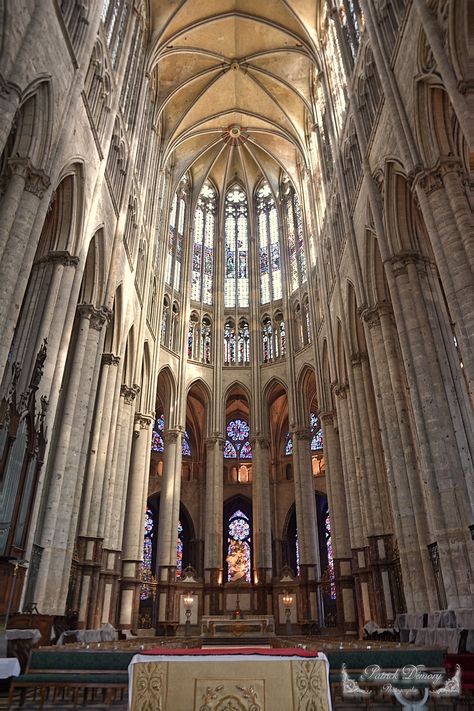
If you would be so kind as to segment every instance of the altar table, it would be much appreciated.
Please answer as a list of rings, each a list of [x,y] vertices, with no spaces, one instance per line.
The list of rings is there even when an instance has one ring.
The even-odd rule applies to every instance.
[[[328,675],[329,667],[325,654],[297,649],[267,649],[237,648],[218,650],[186,649],[152,650],[134,656],[129,667],[129,711],[146,711],[151,708],[167,711],[331,711]]]

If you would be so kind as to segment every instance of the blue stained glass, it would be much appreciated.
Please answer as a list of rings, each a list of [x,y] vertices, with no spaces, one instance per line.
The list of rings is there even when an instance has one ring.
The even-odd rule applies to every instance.
[[[237,457],[237,452],[233,444],[228,440],[226,440],[224,448],[224,458],[229,459],[236,459]]]
[[[163,452],[164,450],[164,444],[162,436],[157,432],[155,430],[152,434],[152,445],[151,447],[153,452]]]
[[[286,436],[285,449],[285,455],[292,455],[293,451],[293,447],[292,438],[289,432],[288,432]]]
[[[185,432],[182,442],[182,455],[185,456],[191,456],[191,452],[190,441],[188,432]]]
[[[177,577],[181,577],[182,573],[183,561],[183,528],[181,523],[179,520],[178,525],[177,548],[176,576]]]
[[[244,580],[249,583],[251,579],[251,571],[250,526],[248,517],[240,510],[236,510],[229,520],[228,529],[228,548],[227,552],[228,574],[227,579],[230,581]]]
[[[248,438],[250,430],[249,426],[244,420],[240,419],[236,419],[228,423],[227,428],[227,435],[229,439],[235,442],[239,441],[241,442]]]
[[[240,451],[240,459],[252,459],[252,453],[251,446],[249,441],[246,442],[246,443],[242,445],[242,447]]]
[[[315,414],[311,412],[310,419],[310,425],[312,438],[310,447],[312,452],[323,448],[323,435],[321,426],[319,420]]]
[[[280,268],[280,255],[279,244],[271,244],[270,248],[271,254],[271,259],[272,271],[278,271]]]

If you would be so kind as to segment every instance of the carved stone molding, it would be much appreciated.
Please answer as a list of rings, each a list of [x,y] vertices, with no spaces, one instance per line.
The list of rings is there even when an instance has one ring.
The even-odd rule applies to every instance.
[[[334,413],[331,411],[325,411],[320,413],[319,418],[322,424],[326,426],[333,426],[334,424]]]
[[[348,383],[338,383],[333,387],[333,391],[336,397],[340,399],[346,399],[348,394],[348,390],[349,388]]]
[[[307,428],[298,428],[292,431],[292,436],[298,440],[302,441],[305,440],[310,441],[312,437],[311,429]]]
[[[262,449],[269,449],[269,442],[268,438],[263,435],[256,435],[250,439],[250,441],[252,448],[257,445]]]
[[[120,362],[120,357],[115,355],[111,353],[104,353],[102,356],[102,364],[105,365],[110,365],[117,366]]]
[[[77,306],[77,310],[81,318],[88,318],[90,322],[90,327],[97,331],[100,331],[107,320],[107,316],[102,309],[97,309],[90,304],[81,304]]]
[[[41,261],[50,262],[61,265],[65,267],[72,267],[76,268],[79,262],[79,257],[73,256],[67,251],[55,251],[53,252],[49,252],[47,256]]]
[[[418,271],[422,272],[426,272],[426,266],[429,260],[418,252],[405,251],[397,254],[390,258],[389,262],[391,263],[394,276],[398,276],[401,274],[406,274],[408,265],[415,265]]]
[[[177,443],[180,436],[182,436],[183,432],[179,429],[169,429],[164,431],[164,438],[165,444],[169,443],[170,444]]]
[[[363,352],[356,352],[351,354],[351,362],[353,366],[357,366],[363,364],[361,363],[367,360],[367,354]]]
[[[154,418],[150,415],[145,414],[141,413],[135,413],[135,422],[138,426],[140,430],[148,430],[150,426],[154,422]]]
[[[225,444],[225,438],[218,434],[214,434],[204,439],[204,443],[207,448],[212,449],[217,443],[219,449],[223,451]]]
[[[30,165],[28,171],[25,184],[25,190],[39,198],[42,199],[51,182],[50,179],[43,170],[37,169]]]
[[[444,178],[450,173],[455,173],[461,180],[465,180],[466,176],[463,170],[462,165],[459,159],[453,156],[441,156],[433,167],[427,169],[423,168],[418,171],[414,178],[413,183],[415,187],[418,183],[427,195],[428,195],[440,189],[444,189]]]
[[[121,387],[120,394],[124,399],[125,403],[131,405],[135,399],[137,394],[135,388],[122,384]]]

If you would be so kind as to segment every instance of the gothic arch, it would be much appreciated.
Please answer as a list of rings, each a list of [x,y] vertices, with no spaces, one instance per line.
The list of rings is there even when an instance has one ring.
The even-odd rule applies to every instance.
[[[140,412],[149,412],[154,410],[154,403],[151,402],[150,393],[151,370],[152,357],[151,359],[150,346],[147,339],[144,343],[141,373],[140,402]]]
[[[79,303],[91,304],[98,308],[104,303],[105,295],[105,283],[106,279],[105,268],[105,255],[104,242],[105,240],[103,228],[99,228],[94,234],[88,245],[86,255]]]
[[[52,197],[39,242],[35,261],[47,257],[50,252],[67,252],[72,255],[78,254],[82,231],[82,220],[84,205],[83,183],[84,179],[84,164],[76,162],[67,167],[62,171]]]
[[[353,354],[359,353],[365,351],[365,337],[361,321],[358,312],[357,300],[354,286],[348,279],[347,284],[347,319],[349,343],[351,352]]]
[[[30,83],[23,93],[21,104],[17,112],[15,135],[11,155],[20,158],[28,158],[36,169],[44,169],[49,157],[51,137],[51,129],[54,124],[52,120],[52,108],[51,85],[49,79],[41,77]]]
[[[175,426],[176,408],[176,398],[177,386],[175,378],[169,366],[165,365],[161,369],[158,374],[157,387],[157,393],[164,411],[166,428],[172,428]]]
[[[318,403],[316,378],[314,369],[306,363],[302,368],[297,379],[298,405],[298,424],[304,426],[308,426],[309,422],[309,415],[312,408],[318,410]]]

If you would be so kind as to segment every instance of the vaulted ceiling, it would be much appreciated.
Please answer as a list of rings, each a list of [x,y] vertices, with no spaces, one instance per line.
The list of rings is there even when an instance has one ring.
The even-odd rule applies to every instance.
[[[152,20],[153,32],[150,71],[157,72],[159,126],[162,134],[164,159],[172,168],[175,183],[189,170],[196,190],[207,178],[211,178],[220,191],[236,179],[242,182],[250,195],[262,177],[268,181],[277,195],[281,173],[285,171],[297,184],[297,165],[305,165],[306,145],[305,135],[312,124],[311,87],[317,66],[316,29],[319,22],[318,3],[312,0],[152,0]]]

